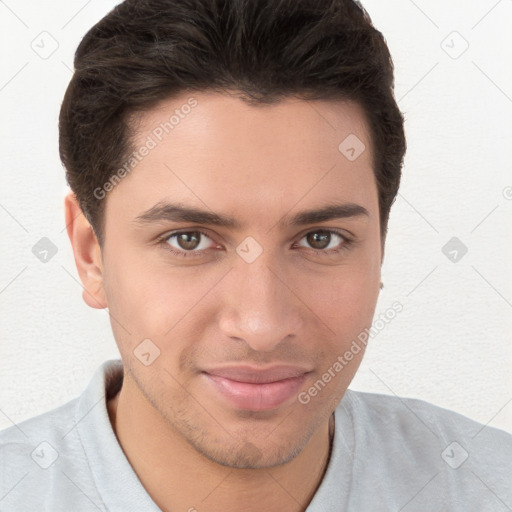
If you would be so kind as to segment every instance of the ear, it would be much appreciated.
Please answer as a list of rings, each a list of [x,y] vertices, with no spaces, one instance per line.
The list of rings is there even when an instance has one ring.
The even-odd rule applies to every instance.
[[[382,266],[384,260],[385,250],[385,237],[382,238],[381,247],[381,260],[380,265]]]
[[[101,249],[96,236],[91,225],[84,215],[74,193],[70,192],[65,198],[65,216],[67,232],[72,246],[75,261],[79,276],[84,288],[82,295],[86,304],[93,308],[102,309],[107,308],[107,303],[103,285],[103,267],[101,255]]]
[[[386,225],[386,228],[383,234],[381,229],[381,260],[380,265],[382,266],[384,260],[385,250],[385,245],[387,237],[387,234],[388,230]]]

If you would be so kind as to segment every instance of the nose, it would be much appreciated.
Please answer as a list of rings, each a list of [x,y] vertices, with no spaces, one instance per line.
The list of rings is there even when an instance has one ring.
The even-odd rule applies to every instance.
[[[224,295],[226,299],[222,304],[219,323],[223,334],[231,338],[245,341],[253,350],[267,352],[273,351],[281,341],[299,334],[303,325],[302,304],[298,297],[293,293],[294,287],[293,278],[283,268],[279,271],[275,269],[276,265],[272,263],[271,258],[265,258],[264,253],[255,261],[249,264],[241,260],[237,262],[228,280],[224,284]]]

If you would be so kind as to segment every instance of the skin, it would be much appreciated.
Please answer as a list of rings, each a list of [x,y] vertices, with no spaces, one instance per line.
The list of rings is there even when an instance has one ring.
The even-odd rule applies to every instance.
[[[73,194],[66,197],[66,221],[87,305],[110,310],[112,328],[125,368],[122,390],[107,404],[113,428],[126,455],[148,493],[162,510],[255,511],[265,510],[304,511],[321,482],[328,461],[330,419],[359,366],[363,349],[314,397],[305,405],[295,396],[280,406],[266,411],[245,411],[228,404],[204,379],[203,369],[226,365],[266,367],[276,364],[299,365],[310,370],[299,390],[307,391],[347,349],[360,332],[370,327],[378,298],[383,249],[380,231],[377,189],[372,168],[371,142],[362,109],[355,103],[336,101],[307,101],[291,98],[270,106],[249,106],[230,93],[196,92],[167,100],[140,116],[133,147],[140,147],[155,128],[192,95],[199,103],[106,197],[104,230],[105,242],[101,249]],[[242,226],[234,228],[184,221],[136,222],[136,218],[163,200],[234,217]],[[340,218],[293,227],[286,221],[299,211],[319,208],[334,202],[362,205],[369,214]],[[364,142],[367,149],[352,163],[337,148],[351,132]],[[197,248],[179,242],[176,237],[158,242],[156,238],[184,229],[204,231],[209,236],[195,239]],[[137,346],[148,337],[161,353],[148,367],[133,354]],[[264,251],[249,264],[235,250],[250,235]],[[350,246],[335,234],[323,246],[306,235],[332,229],[355,240]],[[186,257],[174,256],[168,248],[197,253]],[[325,250],[342,248],[338,253],[325,254]]]

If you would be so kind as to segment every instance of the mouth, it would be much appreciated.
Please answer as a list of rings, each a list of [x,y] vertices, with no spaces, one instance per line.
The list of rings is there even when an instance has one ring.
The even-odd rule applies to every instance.
[[[209,370],[202,373],[213,392],[232,407],[243,410],[256,411],[262,411],[276,409],[284,405],[296,396],[310,371],[304,368],[285,366],[278,366],[262,369],[246,367],[227,367]]]

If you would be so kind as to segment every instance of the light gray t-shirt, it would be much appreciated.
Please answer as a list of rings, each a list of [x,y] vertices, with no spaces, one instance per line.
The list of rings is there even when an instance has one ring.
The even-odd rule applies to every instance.
[[[504,512],[512,510],[512,435],[419,400],[348,390],[335,411],[335,433],[331,458],[323,480],[306,512],[372,512],[441,512],[445,511],[476,512]],[[118,391],[122,382],[123,368],[120,360],[111,360],[100,366],[82,395],[56,409],[25,421],[0,432],[0,512],[73,512],[96,511],[140,512],[160,510],[142,486],[119,445],[108,416],[106,400]],[[189,504],[199,512],[206,510],[198,496],[196,503]]]

